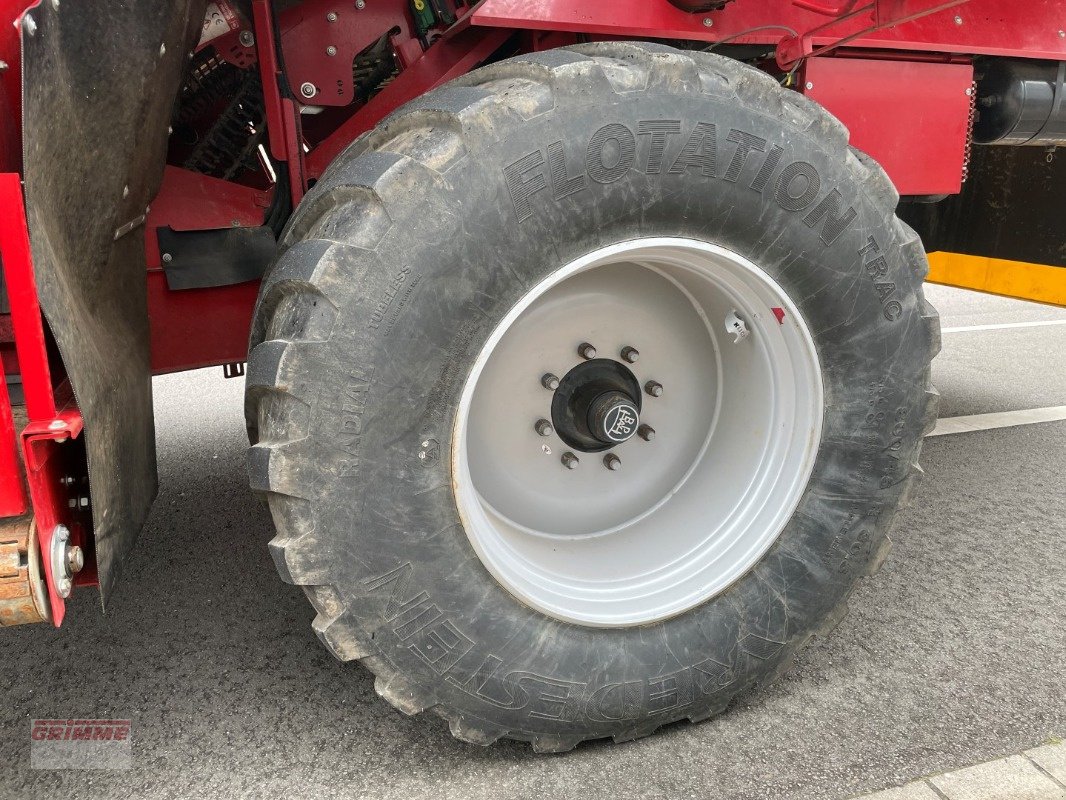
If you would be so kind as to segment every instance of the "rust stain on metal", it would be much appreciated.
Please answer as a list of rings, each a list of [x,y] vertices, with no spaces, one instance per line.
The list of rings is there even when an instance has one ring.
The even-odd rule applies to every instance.
[[[0,626],[6,626],[49,621],[50,617],[44,580],[39,558],[39,551],[35,525],[29,516],[0,523]]]

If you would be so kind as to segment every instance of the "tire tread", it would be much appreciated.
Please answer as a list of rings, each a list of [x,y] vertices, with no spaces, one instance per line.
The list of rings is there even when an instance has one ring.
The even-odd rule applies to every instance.
[[[375,130],[360,137],[329,167],[319,183],[295,213],[284,234],[282,255],[262,288],[253,323],[249,361],[248,424],[253,443],[248,460],[252,487],[267,497],[279,533],[269,545],[283,579],[302,586],[318,612],[312,626],[319,639],[339,660],[361,660],[375,675],[375,690],[382,698],[407,715],[432,710],[446,720],[454,737],[484,746],[505,737],[529,741],[536,752],[563,752],[583,741],[581,736],[546,736],[505,729],[441,704],[429,687],[415,685],[398,673],[346,609],[340,589],[324,580],[328,570],[311,553],[317,546],[313,530],[295,529],[291,509],[312,492],[298,478],[313,475],[301,462],[299,425],[287,433],[265,409],[273,397],[293,394],[293,387],[277,377],[289,349],[323,334],[313,325],[280,332],[276,318],[287,302],[330,301],[320,266],[333,246],[354,247],[321,238],[308,238],[331,211],[347,203],[358,205],[361,222],[350,226],[363,234],[355,244],[371,250],[389,221],[387,199],[399,165],[414,158],[435,173],[465,151],[481,131],[500,137],[524,121],[555,106],[555,98],[572,90],[577,76],[607,92],[628,93],[665,85],[712,93],[730,92],[736,102],[759,114],[777,113],[797,134],[819,139],[853,163],[869,196],[891,216],[900,197],[883,169],[866,155],[848,146],[848,129],[819,105],[801,95],[783,91],[773,78],[751,67],[717,55],[640,42],[605,42],[532,53],[480,69],[397,110]],[[897,219],[899,239],[918,282],[924,277],[926,258],[918,236]],[[853,587],[817,630],[785,643],[795,653],[813,636],[826,636],[845,616]],[[935,423],[937,398],[926,367],[922,435]],[[614,734],[616,743],[640,738],[677,719],[665,718]],[[882,531],[864,575],[873,575],[883,562],[892,543]],[[737,695],[751,688],[751,682],[742,682],[728,700],[686,718],[695,722],[725,711]],[[923,301],[922,317],[933,343],[929,358],[939,349],[937,314]],[[899,498],[902,506],[922,473],[915,458]],[[270,439],[255,443],[268,418]],[[792,660],[784,659],[776,674],[786,671]]]

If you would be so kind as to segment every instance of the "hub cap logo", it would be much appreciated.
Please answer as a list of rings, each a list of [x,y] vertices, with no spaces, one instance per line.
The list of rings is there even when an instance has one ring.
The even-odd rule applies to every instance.
[[[637,411],[632,405],[621,404],[611,409],[604,418],[604,431],[610,440],[616,442],[623,442],[633,435],[638,420]]]

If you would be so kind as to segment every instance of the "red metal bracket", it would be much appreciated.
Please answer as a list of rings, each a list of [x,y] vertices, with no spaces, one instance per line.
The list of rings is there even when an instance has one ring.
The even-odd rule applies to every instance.
[[[67,491],[57,467],[61,453],[59,445],[81,435],[83,422],[66,381],[57,403],[49,361],[33,266],[20,177],[15,173],[2,173],[0,177],[0,204],[8,213],[4,224],[0,226],[0,246],[26,406],[28,424],[20,434],[27,483],[38,530],[38,536],[54,624],[59,627],[65,614],[65,603],[57,593],[51,570],[50,547],[56,525],[70,518],[67,502]],[[4,441],[0,446],[0,494],[6,504],[18,507],[18,496],[10,493],[10,475],[17,481],[22,471]],[[12,414],[9,398],[0,396],[0,435]],[[80,526],[70,525],[77,544],[85,546],[85,534]],[[89,571],[77,583],[91,582]],[[24,494],[21,507],[25,510]]]
[[[842,5],[832,6],[826,4],[815,0],[793,0],[793,4],[800,8],[824,15],[838,17],[849,14],[861,0],[850,0]]]
[[[252,9],[258,62],[264,96],[270,152],[275,159],[286,162],[292,203],[296,207],[306,190],[302,146],[298,117],[295,105],[291,99],[282,97],[279,82],[283,77],[277,54],[277,44],[273,25],[274,13],[269,0],[254,0]]]
[[[877,31],[915,20],[946,9],[961,5],[970,0],[872,0],[860,6],[861,0],[850,0],[842,5],[833,7],[813,0],[792,0],[796,5],[806,10],[827,15],[834,15],[834,19],[796,36],[788,36],[781,40],[776,51],[776,60],[781,69],[790,70],[802,59],[821,55]],[[841,23],[857,18],[867,13],[871,15],[872,25],[815,48],[812,41],[817,37],[825,37],[830,29]]]
[[[305,105],[344,107],[354,101],[353,61],[359,53],[386,34],[396,43],[409,41],[416,38],[409,19],[408,0],[377,0],[360,4],[355,2],[339,3],[334,0],[305,0],[280,12],[278,23],[281,34],[286,79],[292,96]],[[306,85],[308,94],[301,92]]]

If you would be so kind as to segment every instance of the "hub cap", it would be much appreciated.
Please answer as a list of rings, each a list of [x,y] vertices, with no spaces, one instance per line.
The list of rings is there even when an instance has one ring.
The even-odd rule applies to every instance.
[[[756,265],[725,248],[689,239],[640,239],[600,249],[563,267],[531,289],[494,331],[479,356],[461,395],[452,454],[456,502],[472,547],[495,578],[521,601],[558,619],[596,627],[645,624],[681,613],[721,592],[756,564],[788,522],[810,477],[821,429],[822,385],[816,351],[806,325],[780,286]]]

